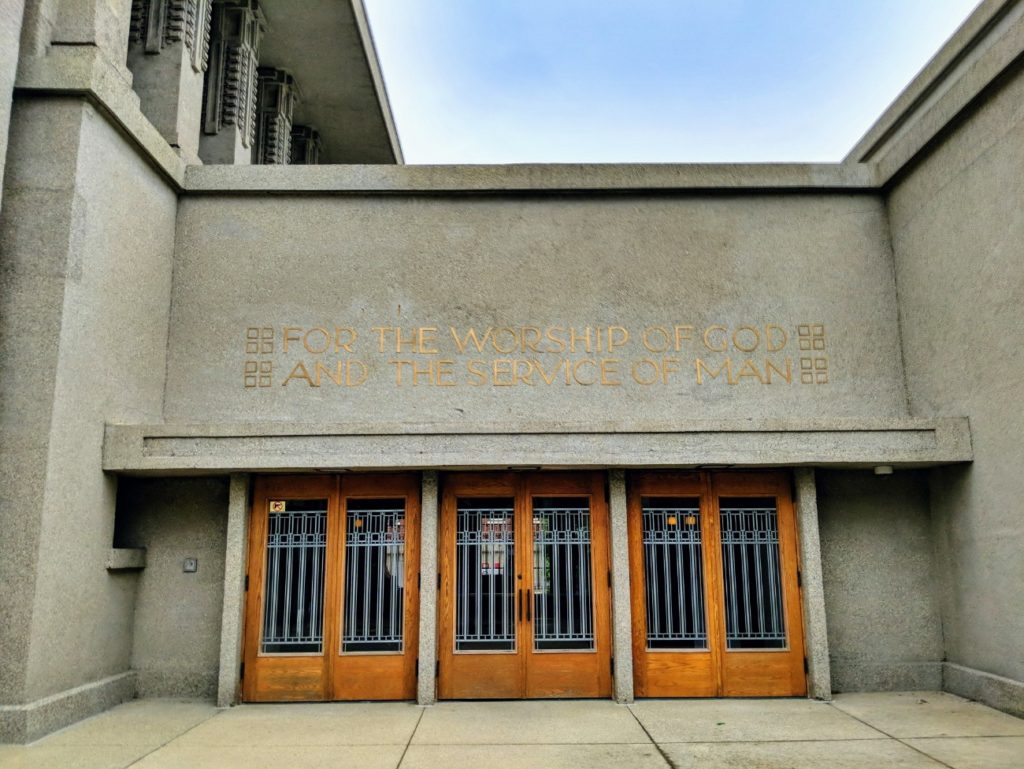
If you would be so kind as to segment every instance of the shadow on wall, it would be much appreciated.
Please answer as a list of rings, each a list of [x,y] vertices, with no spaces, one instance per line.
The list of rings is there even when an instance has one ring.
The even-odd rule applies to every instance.
[[[215,697],[218,671],[228,499],[228,478],[121,478],[118,492],[114,546],[122,548],[146,548],[146,567],[139,573],[135,603],[132,666],[137,672],[138,696]]]
[[[934,555],[933,529],[929,510],[928,471],[900,471],[890,476],[877,476],[869,471],[817,471],[817,482],[824,585],[833,688],[836,692],[941,689],[944,650]]]

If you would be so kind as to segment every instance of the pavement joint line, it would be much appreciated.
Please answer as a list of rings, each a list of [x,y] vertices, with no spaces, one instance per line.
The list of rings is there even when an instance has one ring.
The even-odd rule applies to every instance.
[[[830,705],[851,718],[883,734],[917,753],[934,762],[949,769],[957,769],[952,765],[947,763],[921,750],[899,738],[874,725],[869,723],[855,715],[838,708],[833,701]],[[917,739],[915,738],[906,738],[909,739]]]
[[[631,705],[624,706],[630,713],[667,765],[672,769],[680,769],[677,765],[669,756],[661,746],[653,737],[634,711]]]
[[[426,708],[422,708],[413,730],[411,732],[401,755],[396,765],[396,769],[400,768],[403,762],[413,739],[417,731],[426,711]]]
[[[175,735],[164,742],[145,753],[124,766],[124,769],[129,769],[129,767],[134,766],[147,757],[160,750],[176,740],[221,714],[223,710],[219,709],[214,711],[211,715],[199,721],[183,731]]]

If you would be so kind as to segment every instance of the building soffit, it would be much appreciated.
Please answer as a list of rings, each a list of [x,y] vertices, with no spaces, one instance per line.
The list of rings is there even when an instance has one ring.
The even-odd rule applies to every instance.
[[[305,0],[300,4],[287,0],[262,0],[268,28],[260,49],[260,66],[287,70],[299,85],[303,94],[294,111],[293,123],[314,127],[323,139],[322,164],[393,164],[402,162],[400,146],[364,7],[361,0]]]

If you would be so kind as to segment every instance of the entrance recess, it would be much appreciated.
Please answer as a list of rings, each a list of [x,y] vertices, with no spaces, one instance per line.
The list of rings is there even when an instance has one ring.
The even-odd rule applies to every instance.
[[[456,474],[443,478],[440,550],[439,665],[438,693],[441,698],[605,697],[611,694],[611,642],[609,612],[608,519],[603,474],[591,473],[506,474]]]
[[[637,474],[630,479],[628,525],[629,529],[635,694],[648,697],[797,696],[806,693],[795,519],[787,475],[780,473],[651,473]]]
[[[277,476],[257,478],[254,487],[248,562],[242,699],[247,701],[409,699],[415,698],[415,663],[418,629],[419,478],[411,475],[347,476]]]

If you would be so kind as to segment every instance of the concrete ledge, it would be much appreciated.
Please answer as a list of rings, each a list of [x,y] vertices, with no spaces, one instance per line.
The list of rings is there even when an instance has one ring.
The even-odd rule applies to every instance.
[[[130,571],[141,570],[146,567],[146,548],[113,548],[109,551],[106,563],[106,567],[107,571]]]
[[[1019,717],[1024,717],[1024,682],[999,676],[975,669],[947,662],[943,664],[942,686],[943,690],[984,704]]]
[[[920,419],[865,420],[840,419],[811,422],[787,420],[617,424],[526,424],[509,433],[508,426],[440,424],[320,424],[256,423],[221,425],[108,425],[104,436],[103,469],[113,472],[162,474],[206,472],[460,468],[551,467],[619,467],[778,466],[869,467],[882,464],[903,467],[927,467],[973,460],[967,419]]]
[[[141,111],[138,97],[127,82],[104,58],[95,45],[71,46],[53,46],[46,57],[25,57],[21,63],[15,85],[16,92],[28,93],[82,96],[95,106],[113,122],[149,162],[177,191],[184,185],[185,163]]]
[[[985,0],[896,100],[847,156],[846,162],[873,163],[880,184],[885,185],[977,99],[980,94],[1024,55],[1024,0]]]
[[[22,705],[0,705],[0,743],[25,743],[34,741],[52,732],[134,698],[136,689],[135,671],[127,671],[120,674],[96,681]]]
[[[741,193],[772,191],[874,191],[877,187],[874,168],[860,163],[832,164],[558,164],[419,166],[355,165],[335,166],[189,166],[185,175],[185,192],[194,194],[295,193],[347,194],[366,193],[390,194],[507,193],[550,193],[702,192],[715,191]]]

